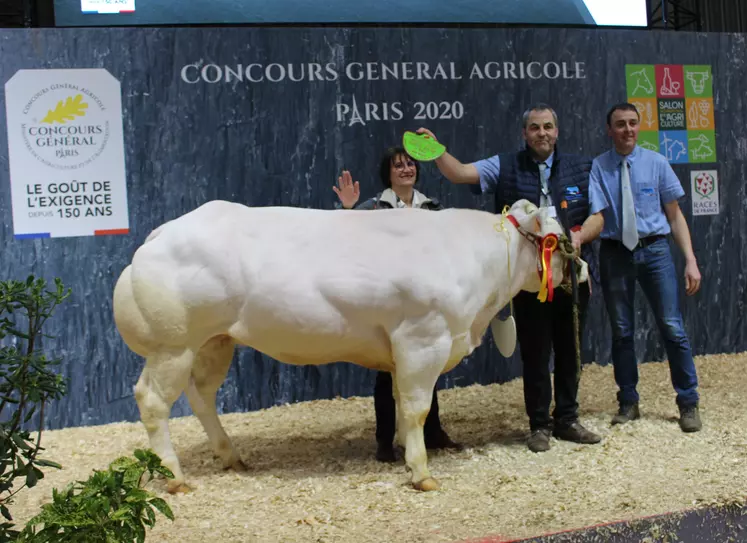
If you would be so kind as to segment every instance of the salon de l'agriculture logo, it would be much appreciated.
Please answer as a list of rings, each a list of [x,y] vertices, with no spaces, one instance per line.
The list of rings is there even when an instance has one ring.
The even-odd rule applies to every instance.
[[[628,101],[636,106],[641,116],[640,129],[638,142],[640,146],[663,154],[670,163],[713,163],[717,161],[715,139],[715,123],[713,101],[712,71],[710,65],[634,64],[627,64],[625,68]]]

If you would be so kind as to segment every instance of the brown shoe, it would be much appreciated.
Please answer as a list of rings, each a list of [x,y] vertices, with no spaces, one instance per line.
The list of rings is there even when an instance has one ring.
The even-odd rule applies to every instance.
[[[577,421],[569,425],[556,425],[553,431],[553,436],[562,440],[583,444],[595,444],[601,442],[601,437],[593,432],[585,428]]]
[[[699,414],[699,409],[697,405],[680,407],[680,415],[679,424],[683,432],[698,432],[702,427],[702,425]]]
[[[527,442],[528,448],[533,452],[544,452],[550,450],[550,444],[551,430],[547,428],[540,428],[533,431]]]
[[[620,405],[618,413],[612,418],[611,423],[613,425],[619,424],[623,424],[640,418],[640,414],[639,407],[637,403],[633,404],[626,404]]]

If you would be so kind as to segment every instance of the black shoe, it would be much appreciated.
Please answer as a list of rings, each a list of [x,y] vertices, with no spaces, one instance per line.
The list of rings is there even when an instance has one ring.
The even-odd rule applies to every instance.
[[[577,421],[569,425],[560,425],[556,424],[553,432],[553,436],[560,439],[582,444],[595,444],[601,442],[601,436],[585,428]]]
[[[396,462],[397,458],[392,444],[383,444],[381,443],[377,445],[376,459],[381,462],[391,463]]]
[[[611,423],[613,425],[626,423],[630,421],[635,420],[640,418],[640,414],[638,402],[634,404],[622,404],[620,405],[618,413],[612,418]]]
[[[699,409],[697,405],[680,407],[680,415],[679,424],[683,432],[696,432],[703,428],[699,414]]]
[[[452,441],[451,439],[445,431],[442,430],[434,436],[425,436],[425,441],[426,449],[451,449],[459,451],[463,450],[464,448],[462,444]]]
[[[528,448],[533,452],[544,452],[550,450],[550,439],[552,431],[548,428],[539,428],[532,431],[531,435],[527,441]]]

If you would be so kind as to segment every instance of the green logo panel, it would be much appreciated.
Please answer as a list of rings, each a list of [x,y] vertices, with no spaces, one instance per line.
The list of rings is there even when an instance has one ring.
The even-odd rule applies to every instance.
[[[685,65],[684,69],[685,93],[687,98],[708,98],[713,97],[712,74],[710,65]]]
[[[661,152],[659,142],[659,131],[640,131],[638,138],[638,145],[642,148],[657,152]]]
[[[687,132],[689,161],[692,163],[711,163],[716,162],[717,158],[716,154],[715,131],[709,130],[688,130]]]
[[[626,75],[627,96],[632,97],[656,97],[656,92],[655,85],[656,81],[655,74],[655,65],[625,65]]]

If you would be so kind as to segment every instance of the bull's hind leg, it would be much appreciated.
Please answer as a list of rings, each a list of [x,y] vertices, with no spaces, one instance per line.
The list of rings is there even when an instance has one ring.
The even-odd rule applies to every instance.
[[[168,421],[172,406],[184,390],[188,382],[195,354],[190,349],[179,352],[164,352],[146,356],[146,364],[134,389],[135,396],[143,423],[148,433],[151,448],[160,457],[162,464],[173,472],[174,478],[169,480],[167,486],[170,493],[190,491],[171,442]]]
[[[216,407],[216,396],[227,375],[233,356],[235,344],[232,338],[228,336],[219,336],[208,341],[199,351],[192,369],[192,377],[186,391],[186,395],[195,414],[200,421],[207,435],[215,453],[220,459],[224,468],[232,468],[238,471],[245,471],[246,467],[225,431],[219,419]]]
[[[405,445],[405,461],[412,474],[412,484],[416,489],[426,491],[439,489],[439,482],[431,476],[427,466],[427,453],[424,440],[424,424],[430,409],[434,388],[441,372],[446,365],[451,349],[451,339],[440,316],[431,315],[423,320],[403,324],[392,337],[392,345],[395,362],[398,399],[397,409],[401,414],[399,430]]]

